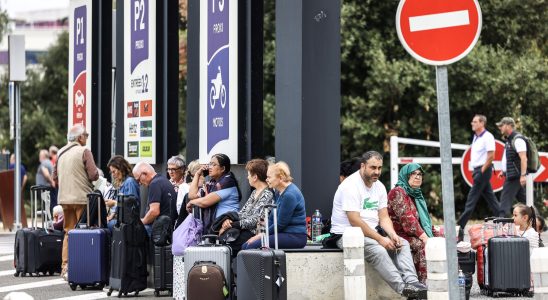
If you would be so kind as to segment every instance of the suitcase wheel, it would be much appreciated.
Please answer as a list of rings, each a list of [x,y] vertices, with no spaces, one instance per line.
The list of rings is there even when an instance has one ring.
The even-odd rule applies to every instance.
[[[20,276],[22,277],[26,277],[26,273],[21,273]]]
[[[21,273],[16,271],[14,274],[15,277],[19,277],[20,274]]]
[[[80,285],[80,286],[82,290],[86,290],[87,286],[85,285]]]
[[[155,290],[154,292],[154,296],[157,297],[159,297],[160,293],[158,290]]]
[[[112,294],[113,289],[112,288],[108,290],[110,291],[107,292],[107,296],[109,296],[109,298]]]
[[[78,285],[69,283],[69,285],[72,291],[75,291],[77,287],[77,286]]]
[[[104,288],[105,284],[106,283],[100,283],[96,285],[96,288],[100,290],[102,290]]]
[[[136,298],[139,294],[139,291],[135,291],[134,295]]]

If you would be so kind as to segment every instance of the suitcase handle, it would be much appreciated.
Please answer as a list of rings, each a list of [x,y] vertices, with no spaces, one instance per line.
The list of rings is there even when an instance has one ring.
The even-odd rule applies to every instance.
[[[52,188],[48,186],[42,185],[33,185],[35,186],[31,186],[31,204],[31,225],[34,229],[38,228],[37,225],[38,205],[38,201],[37,200],[39,194],[40,196],[40,208],[43,212],[44,210],[44,200],[42,199],[41,192],[43,192],[47,191],[51,192]],[[43,215],[42,220],[42,228],[46,229],[44,223],[44,219],[45,217]]]
[[[493,221],[493,223],[497,224],[498,223],[506,224],[507,223],[514,223],[514,222],[513,218],[494,218]]]
[[[263,237],[261,240],[262,244],[262,248],[266,248],[267,250],[270,246],[269,239],[269,234],[268,230],[269,226],[269,219],[268,217],[271,210],[273,211],[273,217],[275,248],[277,251],[278,247],[278,238],[277,217],[277,205],[275,204],[267,204],[263,206],[265,210],[265,227],[263,235]]]
[[[202,235],[201,239],[204,244],[204,245],[218,245],[219,241],[218,236],[212,234]],[[210,240],[213,239],[214,241],[214,243],[211,243]],[[206,241],[208,241],[208,243],[206,244]]]
[[[98,225],[100,229],[102,227],[101,220],[101,201],[105,202],[104,201],[103,195],[99,192],[94,192],[87,194],[88,200],[86,204],[87,206],[86,210],[87,212],[87,228],[91,228],[90,219],[90,203],[93,198],[99,198],[97,199],[98,209]]]
[[[496,219],[496,217],[486,217],[485,219],[484,217],[484,222],[487,222],[492,221]]]

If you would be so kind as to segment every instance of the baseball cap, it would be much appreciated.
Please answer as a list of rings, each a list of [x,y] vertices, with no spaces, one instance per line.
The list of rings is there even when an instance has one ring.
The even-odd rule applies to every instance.
[[[495,124],[499,127],[503,125],[510,125],[515,126],[515,122],[513,118],[509,117],[503,117],[500,121]]]

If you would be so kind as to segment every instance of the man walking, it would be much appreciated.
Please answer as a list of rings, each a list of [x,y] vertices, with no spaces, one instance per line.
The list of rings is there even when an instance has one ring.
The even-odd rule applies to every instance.
[[[165,215],[171,217],[173,221],[174,219],[171,213],[175,211],[175,207],[177,195],[174,190],[173,186],[167,178],[156,173],[154,169],[150,164],[143,162],[138,162],[133,169],[133,176],[141,186],[142,185],[148,186],[148,205],[146,214],[141,220],[145,227],[150,238],[152,231],[152,225],[155,219],[161,215]]]
[[[473,118],[471,125],[474,135],[471,147],[471,159],[470,164],[473,168],[473,185],[468,194],[464,210],[457,223],[460,227],[458,235],[459,242],[463,240],[465,227],[481,196],[486,200],[488,205],[492,212],[492,216],[498,216],[500,210],[499,203],[494,194],[490,181],[493,171],[492,163],[494,158],[495,146],[495,140],[493,135],[485,129],[486,119],[485,115],[476,114]]]
[[[518,201],[526,204],[526,193],[524,187],[526,183],[527,167],[527,145],[523,135],[515,131],[515,123],[512,117],[503,117],[501,121],[496,123],[502,135],[506,138],[505,149],[502,160],[502,172],[499,176],[506,176],[501,196],[500,211],[499,217],[509,215],[513,201],[517,197]]]
[[[418,280],[412,258],[409,244],[406,240],[399,237],[395,232],[387,210],[387,194],[386,189],[379,179],[381,172],[383,160],[382,155],[375,151],[369,151],[364,154],[361,159],[360,169],[345,179],[339,186],[335,194],[333,203],[331,232],[335,234],[343,234],[346,227],[360,227],[364,236],[365,247],[364,245],[365,260],[374,267],[394,291],[406,297],[419,298],[426,298],[427,288]],[[379,225],[386,232],[387,236],[382,235],[375,229]],[[340,238],[336,245],[342,249],[342,238]]]
[[[67,136],[68,144],[59,150],[58,159],[54,169],[54,180],[58,181],[59,191],[59,203],[63,207],[64,219],[64,229],[65,233],[64,237],[62,253],[62,271],[61,275],[66,281],[68,277],[67,271],[68,267],[68,232],[74,228],[86,206],[88,193],[92,192],[93,188],[92,181],[99,179],[99,174],[91,151],[85,147],[89,135],[83,125],[77,124],[70,129]]]

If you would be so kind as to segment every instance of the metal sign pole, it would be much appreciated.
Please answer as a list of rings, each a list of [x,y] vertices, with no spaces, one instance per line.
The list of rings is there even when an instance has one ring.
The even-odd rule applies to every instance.
[[[454,196],[453,183],[451,140],[450,124],[449,101],[447,70],[447,66],[436,66],[436,78],[438,109],[438,121],[440,141],[441,172],[442,178],[442,187],[443,209],[445,233],[448,271],[448,283],[449,299],[456,300],[459,298],[459,294],[457,282],[458,278],[457,262],[455,220]]]
[[[15,215],[14,232],[22,227],[21,222],[21,153],[20,149],[21,141],[21,131],[20,108],[20,86],[18,82],[14,82],[14,90],[13,88],[15,103],[15,147],[14,151],[15,153],[15,186]]]

